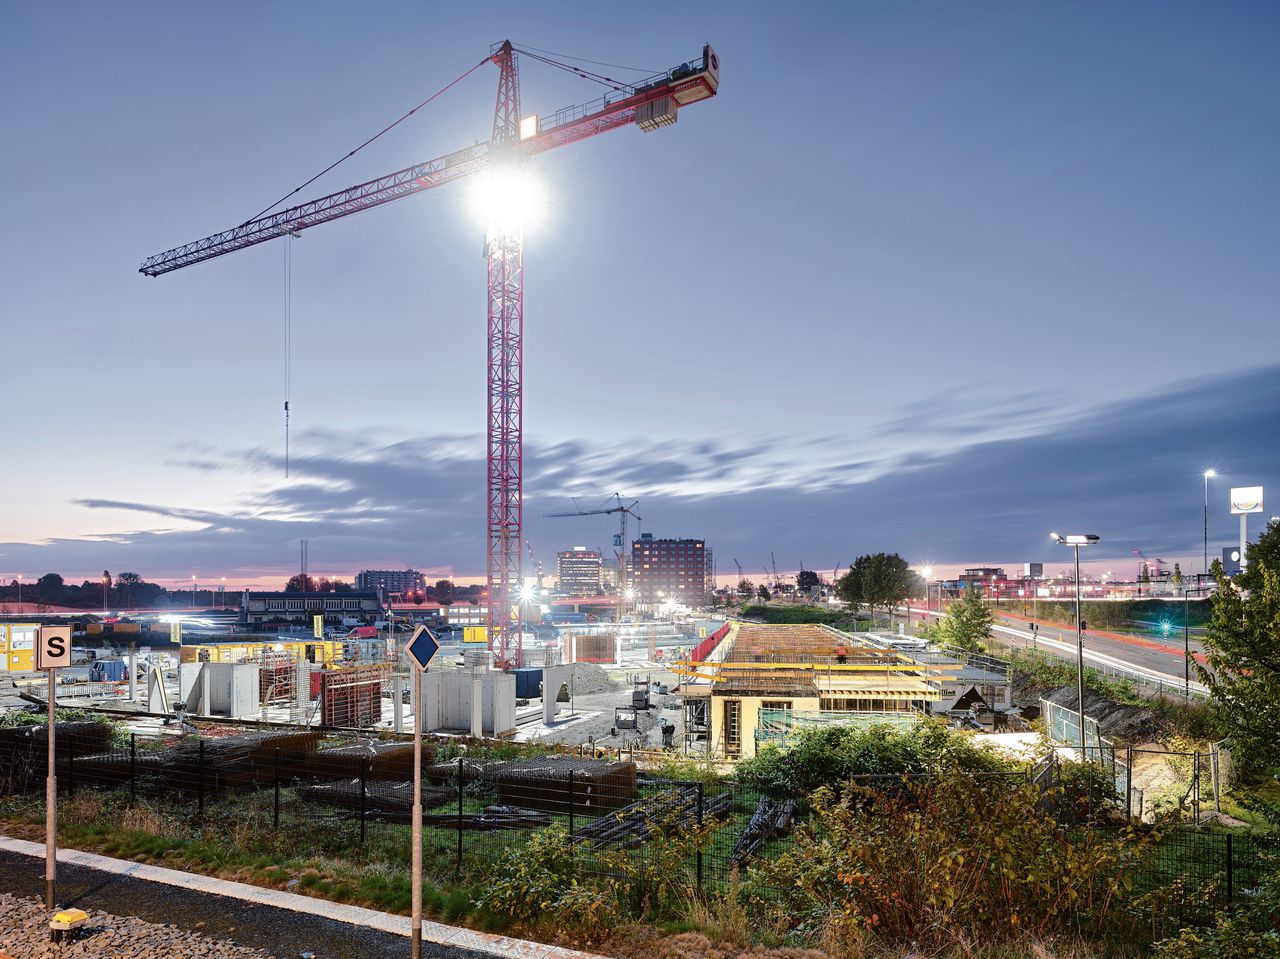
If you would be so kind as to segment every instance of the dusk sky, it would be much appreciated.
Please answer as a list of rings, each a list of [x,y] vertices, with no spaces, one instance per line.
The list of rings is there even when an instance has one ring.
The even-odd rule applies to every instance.
[[[638,500],[645,533],[706,538],[726,579],[736,558],[756,578],[774,552],[779,569],[831,569],[878,549],[941,566],[1066,561],[1047,531],[1099,533],[1092,561],[1132,575],[1132,549],[1199,568],[1203,470],[1211,466],[1210,554],[1238,536],[1227,488],[1263,484],[1280,514],[1280,110],[1280,7],[1273,3],[431,4],[427,3],[48,3],[0,8],[3,156],[0,311],[6,467],[0,474],[0,580],[134,570],[153,580],[272,584],[295,570],[303,536],[316,574],[407,566],[470,579],[484,573],[485,263],[461,184],[306,231],[293,243],[292,474],[283,477],[284,246],[279,240],[152,280],[136,273],[143,257],[242,223],[481,60],[496,40],[657,72],[695,57],[709,41],[721,56],[721,93],[655,134],[619,130],[537,158],[549,211],[526,239],[525,532],[546,567],[561,547],[610,545],[612,518],[543,519],[618,490]],[[304,200],[489,138],[498,70],[489,64],[297,197]],[[544,113],[599,97],[603,88],[527,59],[520,62],[524,112]]]

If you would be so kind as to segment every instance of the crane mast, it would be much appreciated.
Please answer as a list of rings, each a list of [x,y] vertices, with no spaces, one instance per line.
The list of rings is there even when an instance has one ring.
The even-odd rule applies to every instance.
[[[610,80],[611,91],[599,99],[560,110],[548,117],[521,116],[517,50],[509,40],[492,46],[488,60],[500,68],[491,139],[278,212],[260,215],[233,228],[146,258],[138,271],[152,278],[385,204],[473,175],[497,164],[523,165],[534,155],[633,123],[647,133],[675,123],[680,108],[717,95],[720,65],[715,50],[705,44],[700,57],[632,85]],[[509,226],[488,231],[486,242],[487,280],[487,568],[489,643],[499,666],[522,662],[522,638],[518,592],[522,584],[523,277],[523,230]],[[620,597],[624,589],[626,543],[619,544]],[[625,542],[627,513],[622,513],[620,538]],[[560,67],[567,66],[526,51],[528,55]]]

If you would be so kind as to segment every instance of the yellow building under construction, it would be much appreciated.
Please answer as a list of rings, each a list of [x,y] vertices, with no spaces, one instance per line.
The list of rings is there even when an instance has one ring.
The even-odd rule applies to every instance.
[[[715,757],[733,759],[751,757],[764,742],[783,740],[794,729],[817,725],[911,724],[942,696],[937,680],[940,667],[921,663],[897,651],[860,644],[854,637],[822,625],[771,625],[731,622],[714,648],[694,651],[705,658],[681,662],[676,669],[685,676],[680,688],[684,706],[686,747]]]

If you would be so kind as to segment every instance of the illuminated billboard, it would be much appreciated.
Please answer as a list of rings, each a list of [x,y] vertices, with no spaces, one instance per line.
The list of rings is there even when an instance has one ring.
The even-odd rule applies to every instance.
[[[1235,488],[1230,489],[1230,514],[1242,514],[1262,512],[1264,508],[1263,503],[1263,486]]]

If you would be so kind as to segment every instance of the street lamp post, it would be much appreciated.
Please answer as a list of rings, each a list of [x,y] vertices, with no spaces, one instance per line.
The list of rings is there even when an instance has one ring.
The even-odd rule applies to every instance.
[[[1083,691],[1083,634],[1084,624],[1081,617],[1081,596],[1079,551],[1081,546],[1090,546],[1099,542],[1100,537],[1094,534],[1077,534],[1064,536],[1052,531],[1051,538],[1059,544],[1074,547],[1075,609],[1075,620],[1077,639],[1077,677],[1078,713],[1081,761],[1086,761],[1087,757],[1085,741],[1085,721]]]
[[[1203,572],[1207,577],[1209,570],[1208,563],[1207,532],[1208,510],[1208,481],[1216,475],[1216,471],[1212,469],[1208,469],[1203,473],[1204,489],[1204,527],[1203,525],[1204,539]]]
[[[1189,595],[1194,592],[1198,594],[1210,592],[1210,585],[1199,585],[1195,587],[1184,588],[1184,701],[1189,701],[1189,677],[1191,656],[1189,646]]]

